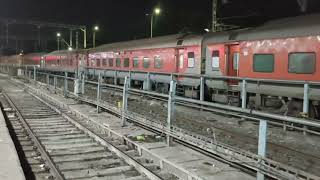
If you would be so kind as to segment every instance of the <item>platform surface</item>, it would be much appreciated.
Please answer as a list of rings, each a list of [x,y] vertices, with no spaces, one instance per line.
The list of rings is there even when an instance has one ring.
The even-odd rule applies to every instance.
[[[0,112],[0,179],[3,180],[25,180],[24,172],[23,172],[19,159],[16,149],[10,135],[3,115],[1,109]]]

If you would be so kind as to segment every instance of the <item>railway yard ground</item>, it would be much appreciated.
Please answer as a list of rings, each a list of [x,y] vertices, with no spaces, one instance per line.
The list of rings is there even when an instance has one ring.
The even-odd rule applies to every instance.
[[[254,179],[251,173],[240,170],[222,161],[176,143],[170,147],[166,146],[165,139],[161,135],[130,123],[126,127],[122,127],[121,121],[118,117],[107,112],[102,112],[98,114],[95,107],[70,98],[66,99],[58,94],[52,94],[41,87],[28,84],[29,88],[33,87],[41,91],[41,96],[25,90],[25,86],[18,80],[1,75],[0,80],[0,86],[2,91],[0,98],[3,109],[11,109],[12,112],[16,112],[14,117],[7,115],[6,119],[15,141],[18,153],[23,154],[21,164],[25,171],[26,179],[46,179],[52,177],[57,177],[59,174],[66,179],[182,179]],[[64,108],[57,108],[53,101],[63,104]],[[50,97],[51,101],[49,102],[43,97]],[[1,161],[1,165],[7,162]]]

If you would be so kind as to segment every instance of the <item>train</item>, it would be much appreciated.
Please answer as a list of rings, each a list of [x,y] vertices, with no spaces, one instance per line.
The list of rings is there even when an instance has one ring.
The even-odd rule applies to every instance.
[[[145,39],[127,41],[101,45],[95,48],[69,51],[65,50],[56,51],[49,53],[35,53],[23,55],[7,56],[0,57],[0,63],[5,64],[36,65],[46,70],[75,73],[80,69],[86,70],[86,74],[94,78],[100,73],[104,75],[104,80],[110,83],[122,83],[125,76],[131,76],[132,86],[164,93],[168,92],[170,82],[174,73],[178,83],[177,90],[183,96],[196,99],[200,98],[201,80],[195,77],[205,76],[204,89],[204,100],[231,105],[240,106],[241,98],[242,79],[252,79],[256,81],[247,81],[246,88],[248,93],[246,107],[252,109],[258,109],[269,112],[293,116],[302,116],[303,106],[304,87],[291,82],[320,82],[320,31],[319,14],[314,14],[271,21],[257,27],[219,32],[213,32],[202,35],[192,34],[177,34]],[[319,119],[320,107],[320,89],[317,85],[309,90],[309,108],[308,117]],[[278,81],[284,81],[289,83],[275,83]]]

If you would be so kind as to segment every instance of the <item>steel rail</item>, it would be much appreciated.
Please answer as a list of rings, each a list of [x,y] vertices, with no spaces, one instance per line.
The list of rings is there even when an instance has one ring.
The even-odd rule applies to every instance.
[[[215,103],[211,102],[197,100],[189,98],[179,97],[181,96],[176,96],[176,100],[181,102],[181,104],[186,103],[196,104],[209,107],[227,110],[232,111],[238,113],[246,114],[248,119],[252,120],[257,121],[257,118],[269,120],[270,119],[287,122],[290,123],[295,123],[299,124],[313,127],[320,128],[320,122],[316,121],[313,121],[305,119],[298,118],[287,116],[285,116],[274,114],[264,112],[251,109],[243,108]],[[129,92],[133,92],[143,94],[151,95],[164,98],[167,99],[169,96],[165,94],[161,94],[149,91],[141,90],[130,88],[129,87]],[[116,88],[122,90],[123,88],[124,87],[113,85],[105,84],[101,84],[102,86]],[[87,83],[92,84],[97,84],[97,82],[93,81],[86,81]]]
[[[145,167],[140,163],[136,160],[123,152],[118,148],[114,145],[108,142],[100,136],[96,134],[92,131],[75,120],[61,110],[45,101],[36,95],[30,92],[28,93],[51,108],[60,114],[69,121],[82,131],[86,132],[89,136],[93,138],[118,156],[124,159],[125,162],[132,166],[139,172],[146,175],[146,176],[152,180],[162,180],[162,178]]]
[[[45,160],[54,176],[59,180],[65,180],[64,176],[63,175],[59,170],[48,153],[47,152],[44,147],[38,139],[31,129],[29,125],[25,120],[18,109],[7,94],[4,91],[3,94],[6,99],[9,103],[12,108],[15,109],[16,113],[20,120],[23,124],[27,131],[29,135],[33,141],[39,149],[41,155]]]
[[[124,115],[128,119],[134,122],[163,133],[169,135],[174,138],[177,139],[211,153],[222,157],[227,160],[233,163],[238,163],[252,170],[265,172],[264,174],[277,179],[290,179],[296,177],[300,177],[300,179],[316,180],[318,177],[311,174],[288,166],[278,162],[272,160],[267,158],[263,158],[255,154],[236,148],[230,146],[225,144],[215,142],[211,139],[173,126],[169,129],[165,124],[147,119],[136,113],[130,112],[123,112],[117,108],[109,105],[109,103],[101,102],[99,104],[100,107],[118,115],[119,116]],[[78,100],[91,104],[96,105],[99,103],[95,100],[91,99],[87,97],[78,97]],[[39,90],[32,87],[28,86],[31,91],[42,94]]]

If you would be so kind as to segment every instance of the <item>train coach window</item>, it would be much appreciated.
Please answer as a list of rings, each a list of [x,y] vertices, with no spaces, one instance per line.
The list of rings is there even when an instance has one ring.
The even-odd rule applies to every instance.
[[[239,58],[239,53],[237,52],[233,54],[233,68],[234,70],[238,70]]]
[[[139,58],[138,57],[134,57],[133,60],[133,66],[134,68],[138,68],[139,66]]]
[[[100,59],[96,59],[96,63],[97,67],[100,67],[101,64],[100,61],[101,63]]]
[[[299,53],[290,53],[289,56],[289,65],[288,69],[289,73],[306,74],[311,74],[315,72],[316,56],[316,54],[311,52],[305,53],[297,52]]]
[[[124,67],[129,67],[129,58],[124,58]]]
[[[158,56],[157,55],[154,59],[154,67],[157,69],[161,69],[163,65],[162,63],[162,59]]]
[[[116,58],[116,67],[121,67],[121,59],[120,58]]]
[[[143,60],[143,67],[145,68],[149,68],[150,64],[150,59],[146,57],[144,57]]]
[[[188,52],[188,68],[193,68],[195,65],[195,56],[194,52]]]
[[[274,55],[272,54],[254,54],[253,59],[253,68],[254,72],[260,72],[269,73],[274,72]]]
[[[218,50],[214,50],[213,52],[212,50],[212,66],[213,70],[215,70],[219,69],[220,65],[220,52]]]
[[[103,59],[102,62],[102,66],[106,66],[107,64],[107,59]]]
[[[113,67],[113,59],[108,59],[109,63],[109,67]]]

